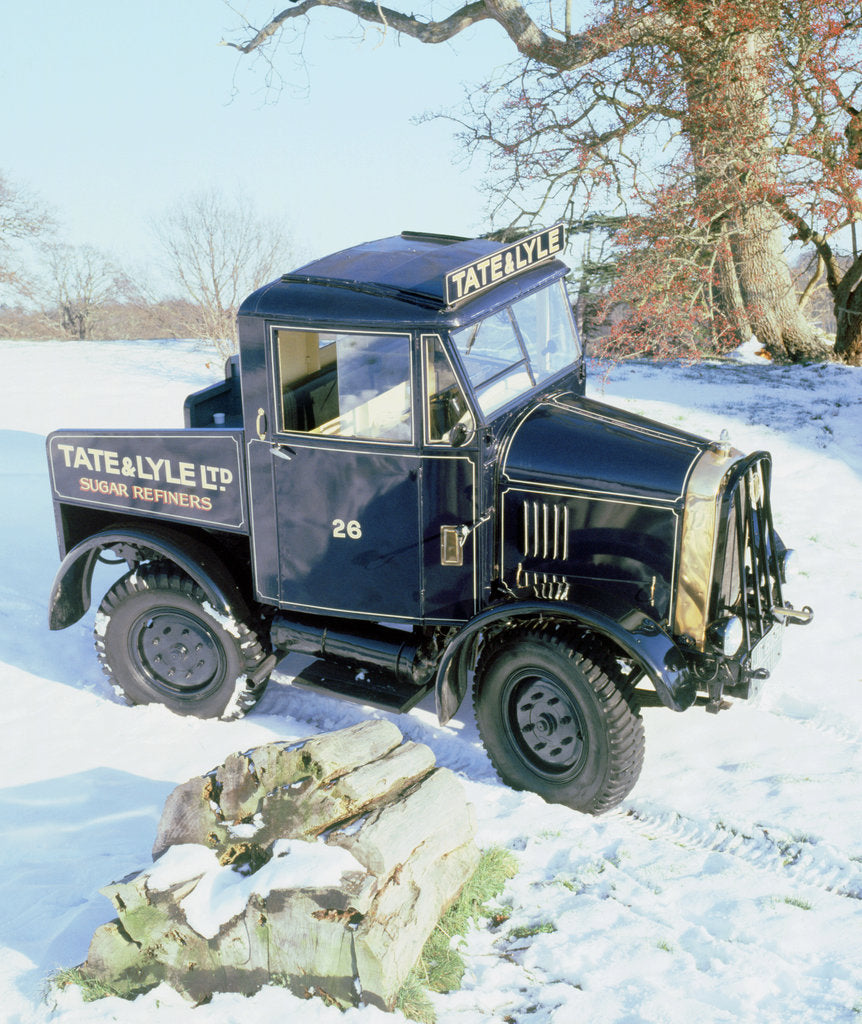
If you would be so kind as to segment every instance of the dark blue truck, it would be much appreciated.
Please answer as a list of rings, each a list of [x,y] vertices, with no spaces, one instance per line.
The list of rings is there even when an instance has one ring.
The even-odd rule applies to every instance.
[[[410,233],[357,246],[310,263],[251,294],[239,311],[239,353],[227,362],[225,380],[188,397],[182,430],[57,431],[46,442],[62,562],[50,598],[50,627],[59,630],[80,619],[89,606],[93,570],[98,561],[122,564],[124,573],[106,594],[95,617],[95,649],[108,676],[132,703],[160,702],[185,715],[235,717],[255,705],[278,659],[293,651],[316,657],[296,682],[379,707],[406,712],[433,691],[441,723],[451,719],[471,689],[480,734],[503,780],[586,812],[601,812],[622,800],[638,779],[645,745],[639,702],[651,688],[664,706],[681,712],[699,701],[713,712],[753,693],[774,668],[786,624],[810,619],[810,609],[794,610],[781,596],[788,553],[772,527],[769,460],[617,410],[585,397],[585,362],[564,284],[564,229],[558,225],[511,244]]]

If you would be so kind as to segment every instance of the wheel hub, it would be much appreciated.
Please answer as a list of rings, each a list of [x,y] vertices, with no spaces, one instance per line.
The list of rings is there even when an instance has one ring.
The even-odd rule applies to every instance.
[[[534,727],[535,731],[541,735],[549,737],[556,731],[558,724],[553,715],[542,714],[536,722]]]
[[[141,666],[156,687],[169,694],[191,695],[208,687],[219,675],[223,666],[221,647],[206,624],[192,615],[178,609],[165,609],[142,617],[130,633],[130,639]]]
[[[518,681],[511,691],[510,710],[510,726],[512,734],[523,756],[539,770],[549,774],[567,773],[578,769],[586,756],[585,733],[578,708],[565,687],[551,678],[533,678]]]

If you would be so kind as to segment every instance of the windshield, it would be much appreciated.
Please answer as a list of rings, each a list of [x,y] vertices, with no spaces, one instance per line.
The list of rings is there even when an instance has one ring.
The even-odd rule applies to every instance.
[[[451,334],[461,357],[483,414],[488,415],[539,385],[574,362],[581,354],[570,306],[561,281],[522,299],[467,328]]]

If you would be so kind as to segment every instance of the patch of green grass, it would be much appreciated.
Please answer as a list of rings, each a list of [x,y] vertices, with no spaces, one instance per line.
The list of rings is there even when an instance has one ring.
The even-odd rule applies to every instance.
[[[407,1019],[415,1021],[419,1024],[435,1024],[436,1016],[434,1008],[429,997],[425,981],[418,971],[414,966],[403,985],[397,999],[396,1006],[404,1015]]]
[[[809,902],[801,898],[790,896],[783,897],[783,902],[788,905],[796,907],[803,910],[813,910],[813,905]]]
[[[50,987],[62,990],[71,985],[75,985],[80,989],[84,1002],[90,1002],[111,996],[120,996],[120,992],[104,982],[88,975],[78,967],[62,969],[52,974],[49,980]]]
[[[657,944],[658,949],[670,953],[674,953],[674,948],[670,943],[665,940],[660,940]]]
[[[500,894],[507,881],[514,877],[518,869],[514,856],[505,849],[494,847],[483,852],[476,870],[466,884],[459,897],[441,920],[438,929],[443,925],[450,934],[463,935],[471,924],[480,918],[489,916],[486,905]]]
[[[486,904],[498,896],[507,881],[517,873],[516,860],[509,852],[500,848],[491,848],[483,853],[478,866],[455,902],[443,916],[428,939],[417,962],[402,987],[396,1005],[407,1018],[423,1024],[434,1024],[435,1014],[427,992],[447,992],[459,988],[466,968],[463,960],[453,942],[456,937],[465,935],[470,925],[481,918],[491,916]]]
[[[557,930],[555,925],[549,921],[531,926],[520,926],[511,930],[508,935],[508,939],[521,939],[535,936],[541,934],[552,933]]]

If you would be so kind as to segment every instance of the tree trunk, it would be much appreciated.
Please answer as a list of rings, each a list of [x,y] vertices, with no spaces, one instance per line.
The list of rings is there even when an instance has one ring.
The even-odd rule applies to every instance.
[[[344,1008],[360,1002],[389,1010],[431,932],[478,865],[474,813],[454,772],[436,767],[433,752],[424,745],[403,740],[397,726],[385,720],[373,720],[297,743],[275,742],[230,756],[218,768],[178,786],[168,798],[158,827],[153,868],[103,888],[119,917],[96,930],[81,974],[129,997],[165,981],[197,1004],[218,990],[251,995],[266,984],[280,983],[302,997],[314,992]]]
[[[716,87],[714,42],[709,38],[694,46],[682,63],[689,108],[684,128],[689,139],[694,165],[695,187],[704,215],[713,225],[733,258],[719,257],[717,284],[717,302],[739,337],[748,327],[773,358],[795,361],[824,356],[813,327],[800,308],[785,255],[780,217],[762,196],[761,184],[776,180],[778,171],[772,149],[767,75],[769,38],[764,33],[749,33],[736,36],[723,54],[721,87]]]
[[[717,271],[716,304],[730,326],[737,345],[741,345],[749,341],[753,332],[751,322],[744,301],[729,236],[728,225],[722,222],[721,231],[723,239],[716,263]]]
[[[856,366],[862,366],[862,256],[857,256],[851,267],[847,270],[834,294],[836,317],[836,334],[835,353],[843,362]]]
[[[745,207],[738,212],[739,230],[735,232],[731,243],[745,305],[751,321],[753,333],[773,358],[795,362],[823,358],[825,353],[811,324],[800,307],[784,252],[781,221],[770,205],[762,203]]]

